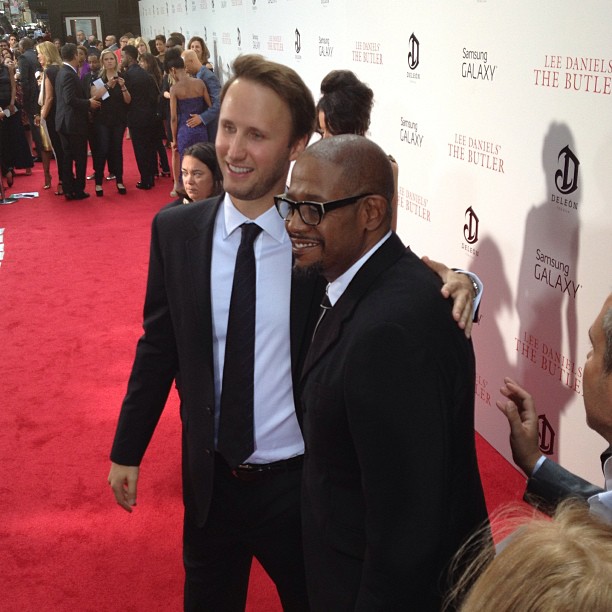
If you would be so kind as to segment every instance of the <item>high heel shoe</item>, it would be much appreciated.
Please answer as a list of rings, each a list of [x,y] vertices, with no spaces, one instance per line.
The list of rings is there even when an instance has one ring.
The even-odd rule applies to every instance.
[[[54,195],[59,196],[63,196],[64,194],[62,182],[58,182],[57,192],[56,190],[54,193]]]
[[[102,197],[103,195],[103,190],[102,186],[98,185],[96,185],[95,188],[95,192],[97,197]]]
[[[117,187],[118,193],[122,195],[125,195],[127,191],[125,186],[121,183],[119,181],[116,185]]]
[[[43,189],[47,190],[50,189],[52,181],[51,174],[49,173],[45,173],[45,183],[43,187]]]

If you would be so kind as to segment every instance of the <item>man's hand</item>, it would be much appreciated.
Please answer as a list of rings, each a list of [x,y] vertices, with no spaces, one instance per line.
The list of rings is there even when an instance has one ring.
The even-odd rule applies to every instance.
[[[451,297],[453,301],[453,308],[452,313],[460,328],[463,329],[466,337],[470,339],[473,322],[473,301],[475,297],[474,287],[470,278],[466,274],[455,272],[442,263],[432,260],[425,255],[421,260],[429,267],[441,278],[444,284],[441,290],[442,295],[446,298]]]
[[[186,125],[191,128],[195,127],[203,123],[203,122],[200,116],[196,114],[190,114],[190,118],[186,121]]]
[[[503,386],[499,391],[509,400],[505,402],[496,401],[497,408],[507,417],[510,427],[510,443],[514,462],[529,477],[542,454],[539,448],[538,425],[538,416],[532,396],[512,379],[505,377]]]
[[[116,499],[117,503],[128,512],[132,513],[132,507],[136,505],[137,484],[139,471],[139,467],[135,466],[125,466],[118,464],[112,462],[108,480]]]
[[[92,110],[96,110],[100,108],[101,106],[101,102],[94,97],[93,97],[89,99],[90,107]]]

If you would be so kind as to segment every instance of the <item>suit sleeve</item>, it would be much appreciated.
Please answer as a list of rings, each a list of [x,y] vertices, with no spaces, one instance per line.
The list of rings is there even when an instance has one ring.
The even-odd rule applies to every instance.
[[[355,346],[346,368],[345,391],[350,428],[362,475],[362,485],[366,506],[366,549],[356,610],[396,610],[399,602],[412,602],[414,609],[430,610],[434,604],[432,577],[438,575],[440,554],[448,527],[448,505],[443,483],[447,482],[449,451],[446,432],[450,429],[442,396],[445,386],[436,372],[436,357],[429,342],[416,330],[410,333],[403,327],[389,323],[373,327]]]
[[[203,112],[200,116],[205,125],[209,125],[218,119],[220,111],[220,101],[221,85],[215,74],[211,71],[205,72],[203,76],[203,80],[208,90],[212,103],[210,107]]]
[[[82,83],[76,74],[68,76],[64,75],[62,94],[62,101],[66,106],[70,106],[77,111],[83,112],[88,110],[90,105],[89,96],[85,99]]]
[[[591,496],[599,493],[604,490],[575,475],[550,459],[545,459],[541,466],[527,481],[527,488],[524,496],[525,500],[546,512],[552,514],[557,505],[563,500],[569,498],[579,498],[585,500]]]
[[[137,345],[135,358],[126,393],[121,410],[111,454],[111,460],[122,465],[139,465],[161,415],[178,368],[178,362],[175,339],[166,292],[164,276],[164,265],[159,236],[159,213],[153,223],[148,277],[144,310],[144,332]]]

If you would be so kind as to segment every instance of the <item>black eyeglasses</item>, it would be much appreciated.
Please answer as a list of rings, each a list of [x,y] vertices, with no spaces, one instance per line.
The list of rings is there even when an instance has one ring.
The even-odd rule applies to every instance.
[[[332,201],[323,202],[299,201],[297,202],[290,199],[283,194],[274,197],[275,206],[279,214],[284,221],[289,221],[296,209],[301,219],[306,225],[317,226],[321,221],[325,213],[338,208],[353,204],[363,198],[373,195],[372,193],[367,193]]]

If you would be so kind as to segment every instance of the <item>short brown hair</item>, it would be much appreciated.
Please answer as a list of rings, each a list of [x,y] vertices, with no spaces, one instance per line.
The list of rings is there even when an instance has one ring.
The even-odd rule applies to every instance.
[[[196,41],[200,43],[202,47],[202,52],[203,56],[202,59],[202,63],[205,64],[209,60],[210,56],[210,52],[205,42],[202,37],[197,36],[193,36],[187,44],[187,49],[190,49],[192,42]]]
[[[239,78],[252,81],[273,90],[288,106],[292,119],[292,127],[291,144],[295,143],[304,137],[310,138],[314,129],[315,115],[315,106],[313,97],[311,92],[299,75],[291,68],[282,64],[266,60],[263,56],[255,54],[248,54],[237,57],[233,64],[233,76],[225,83],[220,96],[222,104],[229,87]]]

